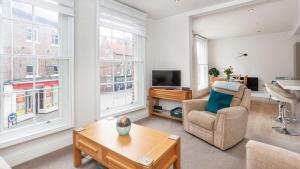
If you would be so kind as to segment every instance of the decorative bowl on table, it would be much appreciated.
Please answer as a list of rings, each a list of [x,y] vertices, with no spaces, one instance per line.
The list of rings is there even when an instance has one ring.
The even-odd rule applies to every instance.
[[[126,116],[122,116],[118,117],[116,125],[117,132],[118,132],[120,136],[128,135],[130,131],[131,127],[131,123],[130,119]]]

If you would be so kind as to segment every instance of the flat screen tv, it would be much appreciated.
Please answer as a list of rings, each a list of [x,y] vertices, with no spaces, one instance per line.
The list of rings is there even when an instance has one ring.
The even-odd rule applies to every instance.
[[[155,87],[181,87],[181,71],[179,70],[153,70],[152,73],[152,86]]]

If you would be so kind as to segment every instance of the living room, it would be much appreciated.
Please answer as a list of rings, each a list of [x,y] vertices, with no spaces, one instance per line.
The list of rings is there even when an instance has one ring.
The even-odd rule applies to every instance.
[[[300,2],[296,0],[220,0],[216,1],[202,0],[173,0],[151,1],[141,0],[44,0],[40,1],[24,0],[0,0],[0,123],[0,169],[30,169],[47,168],[51,169],[90,168],[157,168],[192,169],[196,168],[211,169],[223,168],[228,169],[283,169],[299,169],[300,111],[299,105],[300,55],[299,45],[300,39]]]

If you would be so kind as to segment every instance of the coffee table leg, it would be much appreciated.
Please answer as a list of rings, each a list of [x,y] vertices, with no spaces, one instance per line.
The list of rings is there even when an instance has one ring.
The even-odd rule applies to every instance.
[[[180,169],[181,167],[181,157],[180,153],[181,155],[180,144],[181,144],[180,137],[177,141],[176,147],[177,159],[174,163],[174,169]]]
[[[82,160],[81,152],[78,148],[77,149],[75,145],[76,143],[76,133],[77,132],[73,131],[73,159],[74,167],[76,167],[76,168],[80,166],[81,164],[81,158]]]
[[[81,164],[82,155],[81,157],[81,151],[74,146],[73,147],[73,155],[74,165],[75,167],[79,167]]]

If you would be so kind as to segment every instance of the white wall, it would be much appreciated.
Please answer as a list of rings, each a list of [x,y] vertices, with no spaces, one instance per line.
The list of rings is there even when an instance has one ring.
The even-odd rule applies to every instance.
[[[76,0],[75,3],[76,8],[75,11],[76,16],[75,19],[75,99],[75,126],[81,126],[85,124],[91,123],[96,120],[97,105],[96,94],[97,93],[96,86],[96,77],[95,73],[96,59],[96,45],[97,40],[96,25],[96,0]],[[72,130],[67,130],[61,132],[37,139],[24,143],[16,145],[0,150],[0,156],[4,157],[11,166],[14,166],[40,156],[54,151],[72,144]],[[129,114],[129,116],[133,121],[138,120],[147,116],[146,108],[141,110]]]
[[[192,87],[191,78],[191,48],[190,35],[191,31],[190,22],[191,24],[190,18],[186,15],[177,15],[158,20],[149,20],[148,24],[147,33],[148,34],[147,41],[147,77],[148,75],[147,84],[147,88],[151,87],[151,74],[152,70],[181,70],[182,86],[187,87]],[[180,102],[174,102],[161,100],[160,104],[164,109],[169,110],[175,107],[181,106]]]
[[[97,109],[96,102],[96,74],[95,70],[96,64],[96,58],[97,28],[96,17],[97,4],[96,0],[77,0],[76,2],[75,33],[75,85],[75,108],[76,112],[75,117],[75,122],[76,126],[87,124],[91,122],[96,119],[96,113]]]
[[[293,77],[294,73],[293,61],[294,59],[294,43],[298,40],[300,40],[299,36],[294,36],[289,32],[281,32],[279,33],[261,34],[261,35],[241,37],[224,39],[214,40],[209,40],[209,63],[210,67],[217,67],[222,74],[224,67],[232,66],[234,68],[234,72],[240,74],[244,75],[248,75],[251,77],[259,77],[259,87],[262,91],[262,85],[266,82],[270,82],[276,78],[274,77],[280,76]],[[240,53],[248,53],[248,57],[236,58]]]
[[[191,62],[190,58],[190,20],[188,16],[177,15],[158,20],[151,20],[148,22],[147,55],[151,59],[149,64],[150,68],[147,70],[150,71],[150,77],[151,75],[151,70],[155,69],[158,70],[182,70],[182,86],[191,87],[191,74],[190,66]]]

